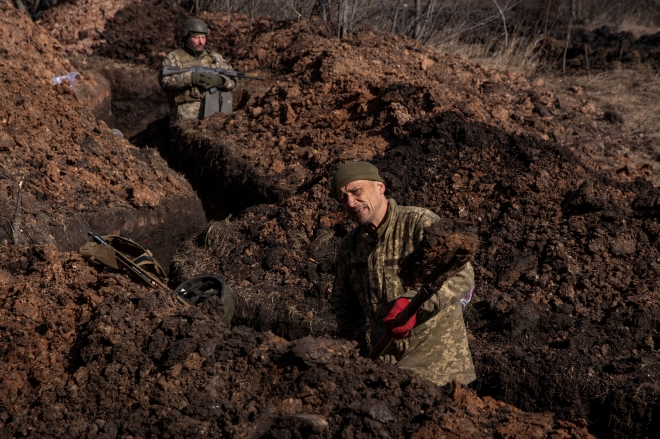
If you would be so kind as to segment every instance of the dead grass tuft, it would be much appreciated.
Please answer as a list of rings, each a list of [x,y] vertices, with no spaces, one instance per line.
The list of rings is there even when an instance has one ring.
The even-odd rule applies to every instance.
[[[214,221],[210,222],[207,228],[201,235],[186,242],[177,254],[172,258],[170,273],[173,281],[182,281],[201,274],[207,274],[215,272],[221,259],[229,256],[234,249],[238,238],[238,232],[233,222],[229,222],[229,218],[221,221]]]
[[[541,61],[539,51],[543,38],[539,36],[531,38],[515,36],[508,39],[508,44],[504,45],[502,39],[498,37],[491,37],[487,42],[470,43],[458,40],[454,40],[435,46],[439,51],[453,53],[492,69],[513,71],[521,74],[530,75],[535,73]]]
[[[226,257],[235,247],[234,239],[232,239],[235,233],[234,229],[230,222],[230,216],[221,221],[212,221],[204,233],[204,246],[215,256],[219,258]]]
[[[179,283],[198,275],[213,273],[217,265],[217,260],[206,249],[196,246],[192,241],[188,241],[184,246],[184,248],[173,257],[170,267],[170,277],[173,282]]]
[[[314,241],[311,242],[309,246],[309,252],[314,255],[323,255],[330,254],[334,255],[336,244],[332,241],[336,234],[332,231],[326,230],[322,230]]]

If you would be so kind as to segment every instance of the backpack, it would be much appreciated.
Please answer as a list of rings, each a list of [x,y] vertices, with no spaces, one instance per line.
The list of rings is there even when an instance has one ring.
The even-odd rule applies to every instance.
[[[105,240],[109,243],[111,247],[122,253],[144,272],[148,277],[159,285],[164,288],[169,288],[167,284],[169,280],[164,269],[154,258],[152,253],[131,240],[120,236],[112,235],[101,236]],[[102,244],[93,241],[85,243],[78,252],[93,265],[111,271],[122,271],[128,268],[117,256],[113,250]],[[133,280],[141,283],[146,284],[145,280],[128,269],[129,277]]]
[[[198,275],[182,283],[174,289],[177,300],[185,306],[198,307],[211,296],[218,295],[223,306],[224,310],[222,321],[227,324],[231,322],[235,309],[235,299],[230,289],[222,279],[215,275]],[[152,280],[162,287],[168,289],[168,279],[162,267],[153,257],[152,253],[129,239],[114,235],[101,236],[112,248],[120,252],[137,266]],[[128,268],[117,256],[116,252],[102,244],[93,241],[85,243],[78,252],[93,265],[106,270],[120,272]],[[151,287],[144,279],[128,269],[129,277],[133,280]]]

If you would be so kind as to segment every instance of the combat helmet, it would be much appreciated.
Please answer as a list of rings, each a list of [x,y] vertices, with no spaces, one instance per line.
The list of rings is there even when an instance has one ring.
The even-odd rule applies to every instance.
[[[209,274],[204,274],[193,277],[177,286],[174,291],[178,295],[179,301],[186,303],[187,305],[199,307],[205,301],[213,296],[217,296],[222,304],[224,311],[222,321],[228,325],[231,321],[235,308],[235,300],[230,288],[220,276]]]
[[[201,20],[195,18],[191,18],[184,21],[181,27],[180,33],[180,37],[184,40],[188,38],[190,34],[201,34],[208,35],[208,28],[205,22]]]

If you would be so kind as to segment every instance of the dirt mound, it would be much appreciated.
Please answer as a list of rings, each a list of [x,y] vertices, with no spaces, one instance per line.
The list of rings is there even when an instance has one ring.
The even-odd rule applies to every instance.
[[[618,177],[627,180],[653,172],[653,166],[631,163],[629,158],[612,152],[607,158],[590,153],[608,130],[616,131],[616,126],[602,118],[603,114],[576,89],[560,99],[538,81],[533,83],[516,74],[486,70],[454,56],[443,54],[400,37],[363,32],[342,40],[328,39],[289,27],[274,33],[255,34],[249,46],[235,51],[247,69],[264,69],[272,80],[267,91],[245,89],[249,95],[243,110],[231,116],[216,115],[201,122],[181,124],[175,134],[177,143],[167,153],[171,165],[185,173],[199,193],[211,218],[222,218],[228,211],[214,205],[214,196],[204,194],[204,188],[221,186],[233,197],[227,202],[236,209],[246,205],[282,200],[295,193],[304,182],[314,179],[317,171],[327,162],[369,158],[382,153],[393,145],[397,135],[408,121],[451,110],[457,111],[470,121],[488,123],[511,132],[533,134],[547,140],[551,138],[575,151],[587,166],[594,168],[625,168]],[[198,164],[203,162],[206,176],[200,175]],[[620,142],[620,138],[613,134],[609,141]],[[222,131],[223,136],[211,135]]]
[[[479,223],[483,249],[477,257],[477,302],[466,314],[474,339],[471,343],[479,380],[475,387],[486,394],[536,410],[552,410],[564,417],[587,417],[599,437],[645,437],[653,434],[658,373],[647,366],[659,360],[654,344],[657,336],[655,297],[659,288],[659,226],[657,213],[660,191],[641,179],[632,184],[622,184],[583,168],[567,149],[527,136],[512,136],[490,126],[465,123],[459,116],[450,113],[428,120],[419,120],[409,125],[409,134],[376,163],[396,177],[402,190],[394,195],[413,204],[432,207],[441,216],[461,217]],[[633,390],[629,383],[636,382],[645,392]]]
[[[566,67],[570,69],[605,69],[621,67],[623,65],[635,65],[646,64],[657,70],[660,65],[660,33],[649,35],[644,35],[637,38],[629,31],[613,32],[609,26],[602,26],[593,30],[581,28],[575,30],[571,33],[569,42],[567,46],[565,37],[556,39],[548,37],[545,42],[545,56],[552,60],[559,66],[563,66],[564,60],[564,53],[566,53]]]
[[[642,181],[624,185],[588,170],[601,167],[600,158],[589,155],[589,145],[611,125],[616,131],[617,120],[602,113],[576,89],[562,98],[518,75],[482,69],[454,56],[444,55],[400,37],[363,32],[341,41],[314,35],[285,24],[269,26],[261,20],[248,44],[228,47],[224,53],[241,60],[240,68],[265,70],[272,79],[266,90],[247,87],[245,105],[231,117],[219,114],[201,122],[182,123],[175,131],[175,141],[164,151],[171,165],[184,172],[199,192],[211,217],[222,218],[232,209],[245,211],[227,226],[231,243],[220,258],[194,243],[179,256],[177,268],[182,278],[202,270],[223,273],[239,295],[238,321],[288,337],[333,333],[327,310],[333,249],[350,226],[326,194],[328,179],[338,162],[370,158],[382,168],[392,194],[403,204],[428,206],[443,216],[466,218],[481,224],[483,248],[477,259],[480,289],[469,313],[475,356],[482,377],[476,385],[479,390],[533,410],[555,410],[568,419],[585,416],[600,436],[623,435],[642,438],[653,430],[656,373],[648,368],[657,355],[647,340],[655,340],[657,329],[648,318],[625,320],[620,313],[652,312],[626,298],[632,295],[647,303],[657,289],[658,219],[651,214],[657,206],[657,192]],[[629,182],[649,170],[630,166],[616,177]],[[224,17],[204,16],[212,26],[229,28]],[[618,331],[602,330],[604,323],[637,334],[626,339]],[[626,388],[629,381],[644,383],[644,394]],[[612,406],[605,423],[602,407]],[[551,138],[568,148],[544,141]]]
[[[15,8],[10,0],[0,0],[0,52],[3,61],[2,66],[19,64],[23,69],[21,76],[27,77],[48,78],[63,75],[71,70],[71,64],[65,59],[65,54],[57,40],[51,38],[45,30],[35,25],[28,14]]]
[[[104,32],[107,21],[112,19],[118,11],[135,2],[135,0],[115,0],[110,2],[103,0],[80,0],[73,2],[65,2],[42,12],[39,22],[41,26],[47,30],[50,35],[59,41],[63,48],[69,55],[83,53],[90,55],[99,44],[98,39],[100,34]]]
[[[657,370],[648,366],[658,362],[655,296],[660,289],[660,224],[656,213],[660,202],[660,192],[644,180],[624,184],[584,168],[568,149],[533,137],[513,135],[491,126],[470,122],[451,112],[410,122],[384,154],[372,158],[385,177],[390,193],[401,203],[428,207],[443,217],[471,220],[480,226],[481,249],[476,259],[477,291],[467,314],[472,350],[479,377],[474,386],[481,392],[534,411],[553,411],[568,419],[587,418],[600,437],[646,437],[654,430]],[[274,330],[284,336],[333,330],[331,321],[314,325],[310,315],[288,320],[290,326],[273,325],[273,316],[304,304],[306,310],[327,308],[334,249],[350,226],[327,193],[332,164],[327,164],[308,188],[274,206],[252,207],[226,227],[233,227],[231,250],[219,259],[201,256],[211,250],[200,245],[180,255],[178,262],[209,261],[204,270],[222,270],[239,297],[239,321]]]
[[[4,366],[0,370],[0,422],[5,434],[12,437],[79,436],[258,437],[334,437],[338,435],[354,437],[432,437],[440,431],[458,437],[480,437],[497,434],[524,434],[532,429],[543,436],[575,434],[590,438],[584,427],[557,421],[549,414],[531,415],[490,399],[483,400],[465,389],[438,388],[407,372],[358,357],[353,344],[329,339],[303,339],[291,342],[241,326],[230,328],[221,323],[222,309],[220,302],[209,298],[201,309],[181,307],[166,290],[148,291],[120,275],[97,273],[75,253],[59,253],[51,247],[3,247],[0,253],[4,269],[0,273],[3,330],[0,353]]]
[[[516,133],[532,133],[568,146],[590,167],[619,171],[619,178],[628,180],[653,174],[654,164],[635,162],[626,153],[627,139],[621,136],[620,115],[604,104],[601,109],[579,89],[557,90],[540,80],[530,81],[521,75],[484,69],[458,57],[441,53],[403,37],[363,32],[340,41],[317,33],[314,24],[277,22],[266,19],[249,20],[242,15],[201,14],[210,27],[210,47],[222,53],[238,70],[260,70],[269,80],[264,83],[243,82],[233,95],[237,112],[230,118],[218,114],[198,126],[185,128],[171,154],[170,164],[186,175],[202,198],[208,215],[219,220],[229,213],[205,188],[221,186],[234,197],[223,204],[240,209],[255,203],[281,200],[312,174],[317,163],[332,158],[368,157],[383,151],[389,145],[390,133],[400,125],[419,116],[455,109],[474,121],[490,123]],[[165,98],[154,85],[162,57],[176,46],[177,26],[187,17],[186,11],[168,1],[126,3],[125,7],[104,17],[100,0],[88,0],[83,9],[67,5],[66,15],[55,9],[46,12],[68,22],[83,20],[95,23],[98,32],[85,34],[95,42],[92,55],[145,66],[149,69],[115,75],[105,68],[86,67],[109,75],[115,95],[145,94],[131,105],[129,95],[112,109],[118,114],[132,114],[156,105],[153,120],[166,116]],[[140,145],[158,146],[163,142],[152,138],[165,130],[165,122],[148,128],[139,139]],[[57,20],[46,17],[43,24],[65,41],[73,40],[74,25],[56,28]],[[146,128],[146,117],[119,121],[121,129],[133,135]],[[195,175],[204,160],[209,180]],[[272,178],[273,182],[250,185],[245,182]],[[71,55],[80,53],[74,44],[65,46]],[[225,136],[206,135],[221,129]],[[56,29],[71,29],[65,36]],[[146,78],[139,86],[134,78]],[[226,175],[218,181],[213,175]]]
[[[205,15],[214,33],[226,36],[220,48],[238,69],[266,71],[271,80],[241,87],[236,113],[178,125],[174,141],[158,145],[171,163],[190,178],[213,219],[235,212],[231,220],[214,222],[176,258],[174,275],[184,278],[202,271],[222,274],[238,296],[236,322],[291,338],[334,333],[327,300],[331,285],[334,250],[351,225],[327,194],[328,181],[339,162],[368,158],[380,167],[390,192],[401,204],[426,206],[442,216],[477,223],[482,244],[476,258],[477,290],[465,316],[478,375],[476,390],[532,411],[552,411],[578,424],[555,422],[552,415],[529,414],[463,389],[439,389],[405,372],[360,358],[352,344],[326,339],[300,339],[290,342],[239,325],[231,329],[219,323],[222,310],[211,300],[201,309],[184,309],[166,291],[150,292],[120,276],[96,273],[77,256],[47,247],[2,246],[0,285],[3,336],[1,349],[0,422],[14,436],[68,435],[72,436],[383,437],[434,437],[441,434],[459,437],[588,437],[587,426],[601,437],[651,437],[657,429],[657,293],[660,289],[658,193],[632,165],[623,182],[592,171],[602,163],[586,154],[582,161],[570,150],[580,151],[609,123],[577,90],[566,99],[518,75],[487,70],[456,57],[442,54],[401,37],[364,32],[340,41],[309,33],[309,28],[257,19],[247,39],[247,19]],[[146,195],[172,194],[179,179],[149,149],[137,150],[87,113],[67,85],[31,92],[30,83],[5,82],[7,105],[15,106],[21,132],[3,131],[6,159],[29,176],[23,215],[40,225],[39,209],[62,219],[82,204],[82,218],[98,218],[98,205],[106,198],[117,203],[110,222],[139,208],[152,214],[135,223],[171,233],[146,205],[138,207],[132,184],[144,185]],[[169,2],[134,2],[115,14],[94,37],[94,54],[132,61],[153,70],[160,53],[172,49],[176,16]],[[13,211],[17,195],[7,181],[4,211]],[[103,182],[86,187],[77,176],[86,171]],[[62,103],[64,114],[50,112],[51,99]],[[22,134],[40,149],[19,148]],[[45,200],[30,199],[38,182]],[[3,66],[7,79],[18,67]],[[24,176],[5,170],[15,182]]]
[[[119,134],[112,131],[102,122],[97,122],[84,101],[78,99],[72,87],[84,90],[85,79],[74,80],[74,84],[53,85],[49,77],[56,69],[63,73],[72,68],[56,48],[57,44],[34,24],[28,16],[3,3],[2,29],[11,29],[11,37],[5,41],[7,58],[0,68],[0,106],[5,110],[0,131],[0,170],[2,174],[0,198],[3,213],[0,239],[23,243],[51,243],[63,250],[77,249],[86,239],[86,231],[92,227],[99,233],[126,233],[152,249],[165,263],[171,258],[178,241],[203,227],[205,217],[198,200],[185,180],[167,167],[155,150],[138,150]],[[164,233],[161,229],[166,222],[169,226]]]

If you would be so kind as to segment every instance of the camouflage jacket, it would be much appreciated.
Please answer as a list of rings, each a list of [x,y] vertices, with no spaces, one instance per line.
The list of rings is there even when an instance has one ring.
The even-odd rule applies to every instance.
[[[191,85],[192,72],[166,76],[162,76],[162,69],[159,78],[160,86],[167,94],[171,109],[170,116],[170,124],[182,119],[197,119],[201,118],[202,103],[205,92],[202,88]],[[183,68],[195,66],[217,68],[232,69],[229,63],[218,53],[206,50],[197,56],[193,56],[189,51],[179,48],[169,53],[163,61],[162,66],[173,66]],[[227,77],[228,81],[222,90],[227,91],[233,90],[236,86],[235,80]]]
[[[399,261],[411,252],[421,241],[425,227],[437,221],[439,217],[429,210],[416,207],[399,206],[390,198],[386,223],[379,228],[377,241],[359,227],[354,228],[341,242],[336,261],[336,274],[331,301],[337,320],[338,337],[355,338],[359,329],[369,323],[372,341],[377,341],[385,333],[385,326],[382,321],[399,297],[413,297],[417,292],[413,290],[405,290],[397,273]],[[449,279],[417,313],[417,324],[407,339],[394,341],[383,358],[404,368],[416,371],[424,377],[440,385],[455,379],[465,384],[475,379],[474,367],[468,345],[460,300],[474,288],[474,273],[471,265],[467,264],[458,274]]]

